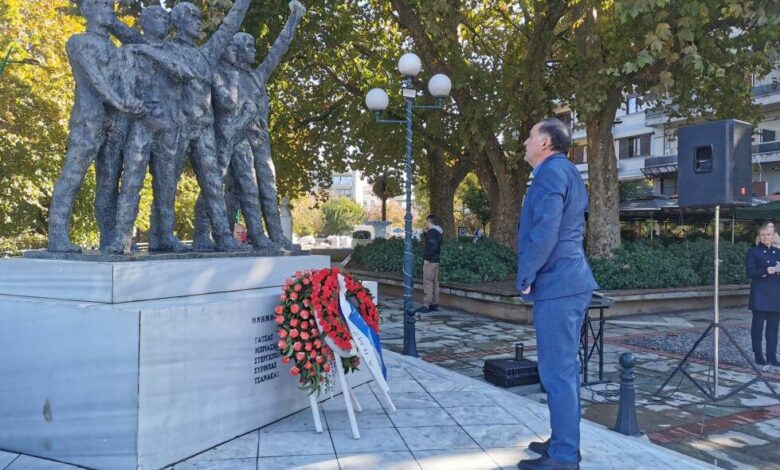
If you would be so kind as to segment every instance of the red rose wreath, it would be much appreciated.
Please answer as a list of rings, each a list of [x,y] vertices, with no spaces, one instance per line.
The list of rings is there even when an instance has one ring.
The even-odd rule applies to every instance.
[[[336,356],[323,339],[324,335],[331,338],[334,344],[347,352],[352,349],[352,338],[348,326],[340,313],[338,274],[344,275],[347,296],[353,298],[361,316],[375,332],[379,334],[379,314],[370,292],[366,289],[348,273],[342,273],[337,268],[296,272],[294,277],[286,280],[280,300],[280,304],[275,309],[279,337],[278,346],[284,364],[292,363],[291,374],[299,377],[300,387],[310,394],[318,392],[322,384],[327,381],[327,375]],[[341,358],[346,373],[359,367],[359,357],[354,356],[347,358]],[[315,319],[315,315],[322,328],[320,332]]]

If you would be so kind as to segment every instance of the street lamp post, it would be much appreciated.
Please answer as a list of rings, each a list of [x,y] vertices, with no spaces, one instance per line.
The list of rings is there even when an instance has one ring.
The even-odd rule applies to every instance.
[[[405,180],[406,203],[403,269],[404,301],[404,335],[403,354],[414,357],[418,357],[415,335],[415,314],[413,304],[413,263],[412,240],[412,202],[411,198],[412,186],[412,145],[413,129],[412,125],[413,111],[417,109],[426,109],[441,110],[444,106],[444,100],[449,94],[451,90],[451,81],[445,74],[436,74],[429,80],[428,87],[430,93],[436,100],[436,105],[414,105],[417,92],[413,85],[414,78],[420,73],[422,65],[418,56],[412,53],[406,53],[399,59],[398,70],[403,75],[402,94],[406,102],[405,120],[393,120],[381,119],[381,112],[385,110],[389,103],[389,98],[385,90],[378,88],[371,89],[366,96],[366,105],[375,115],[376,122],[384,124],[398,124],[406,126]]]

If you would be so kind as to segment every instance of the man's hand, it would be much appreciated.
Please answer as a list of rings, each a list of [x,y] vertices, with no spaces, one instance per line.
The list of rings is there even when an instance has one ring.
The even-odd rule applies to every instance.
[[[771,275],[776,273],[777,272],[774,267],[768,267],[767,270],[768,274],[770,274]]]
[[[521,292],[522,295],[526,295],[530,294],[531,290],[531,288],[530,286]]]
[[[305,13],[307,9],[306,8],[299,0],[291,0],[288,5],[290,9],[291,12],[295,12],[296,10],[301,13]]]

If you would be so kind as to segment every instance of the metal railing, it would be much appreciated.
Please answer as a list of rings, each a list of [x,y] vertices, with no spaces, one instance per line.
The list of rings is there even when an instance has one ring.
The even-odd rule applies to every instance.
[[[773,153],[780,152],[780,141],[773,141],[769,142],[765,142],[757,144],[752,144],[752,152],[754,155],[758,154]]]

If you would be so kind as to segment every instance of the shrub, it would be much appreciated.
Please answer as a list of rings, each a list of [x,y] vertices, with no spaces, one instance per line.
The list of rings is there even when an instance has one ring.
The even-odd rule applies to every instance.
[[[656,242],[626,242],[616,250],[613,257],[591,258],[590,263],[601,289],[608,290],[688,287],[712,285],[714,278],[713,260],[714,246],[711,241],[700,239],[689,243],[675,243],[666,245]],[[442,245],[440,276],[441,281],[468,282],[480,282],[512,279],[515,275],[517,259],[513,252],[492,241],[478,244],[449,240]],[[403,240],[396,239],[390,240],[379,239],[368,245],[356,247],[352,257],[354,263],[367,270],[383,272],[400,272],[403,261]],[[732,245],[729,241],[722,241],[720,248],[721,269],[720,274],[722,284],[745,284],[749,282],[745,275],[744,259],[750,245],[743,242]],[[422,272],[422,244],[414,241],[415,276],[420,277]]]
[[[27,232],[13,237],[0,237],[0,257],[5,256],[17,256],[21,255],[22,250],[45,248],[47,245],[47,236],[31,232]]]
[[[466,282],[475,282],[494,281],[510,279],[516,271],[517,258],[513,252],[494,242],[488,241],[478,244],[453,240],[445,240],[442,246],[439,276],[441,281]],[[401,272],[403,263],[404,241],[399,239],[378,239],[370,244],[356,247],[352,256],[353,263],[367,270],[381,272]],[[420,278],[422,274],[422,243],[415,241],[413,245],[414,261],[414,275]]]
[[[714,284],[714,245],[712,241],[700,239],[689,243],[676,243],[665,246],[659,243],[637,242],[627,242],[617,249],[612,258],[592,258],[590,262],[595,276],[601,288],[607,290],[705,286]],[[722,241],[720,245],[720,283],[725,284],[745,284],[749,282],[745,275],[745,255],[750,246],[746,243],[737,243],[733,245],[727,241]]]
[[[676,256],[659,245],[651,245],[643,243],[626,243],[616,250],[613,257],[607,258],[592,258],[590,263],[597,281],[601,289],[611,290],[626,289],[639,289],[677,287],[696,285],[697,275],[686,257]]]

